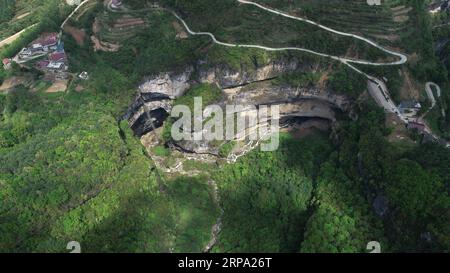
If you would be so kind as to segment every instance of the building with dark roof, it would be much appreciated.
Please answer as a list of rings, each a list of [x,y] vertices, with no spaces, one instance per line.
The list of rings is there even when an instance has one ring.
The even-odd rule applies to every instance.
[[[66,57],[66,54],[63,52],[55,52],[49,55],[49,59],[51,62],[55,62],[64,61]]]

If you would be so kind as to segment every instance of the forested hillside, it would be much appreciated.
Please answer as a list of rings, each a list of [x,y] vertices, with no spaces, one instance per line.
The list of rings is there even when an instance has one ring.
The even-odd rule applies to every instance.
[[[65,252],[68,241],[79,241],[83,252],[201,252],[216,238],[210,252],[366,252],[367,242],[381,242],[383,252],[449,252],[450,246],[450,150],[436,143],[417,140],[414,132],[397,141],[390,141],[389,137],[395,129],[366,91],[366,78],[340,63],[303,53],[283,52],[273,53],[255,49],[226,48],[213,44],[208,37],[181,36],[176,20],[168,10],[137,11],[126,15],[142,19],[143,24],[125,33],[106,27],[95,33],[93,25],[112,26],[125,15],[110,12],[100,1],[68,23],[84,33],[81,43],[65,30],[62,35],[69,62],[70,83],[66,92],[46,93],[44,75],[35,69],[16,65],[9,70],[0,69],[0,83],[15,77],[26,77],[29,81],[0,93],[0,252]],[[289,87],[315,89],[320,83],[332,94],[347,96],[351,102],[348,113],[340,112],[330,128],[304,137],[282,131],[279,150],[264,153],[257,148],[231,164],[219,157],[214,163],[190,161],[191,173],[162,172],[148,151],[122,118],[138,93],[137,87],[146,77],[164,72],[179,72],[199,64],[228,71],[252,70],[278,58],[297,60],[309,69],[279,76],[269,80]],[[159,2],[164,8],[177,11],[199,31],[214,31],[222,40],[282,46],[292,44],[336,54],[356,56],[377,60],[389,58],[383,53],[301,24],[293,24],[249,7],[241,7],[233,1],[185,1],[165,0]],[[351,10],[346,4],[339,8],[346,11],[336,17],[317,7],[316,1],[259,1],[282,10],[289,10],[350,31],[355,20],[374,20],[376,25],[361,30],[387,44],[385,37],[379,37],[384,29],[396,26],[390,7],[411,8],[411,20],[402,24],[399,32],[404,34],[391,46],[403,45],[406,52],[417,57],[416,62],[396,68],[357,66],[378,77],[387,76],[390,90],[400,92],[403,81],[401,71],[407,71],[415,81],[436,80],[447,93],[447,72],[428,47],[433,42],[424,0],[389,1],[389,8],[381,7],[373,14],[358,0]],[[18,1],[0,0],[0,38],[19,31],[15,27],[39,23],[12,44],[0,49],[0,58],[12,57],[42,32],[59,31],[60,24],[73,8],[55,0],[37,1]],[[217,85],[195,82],[186,94],[172,103],[192,106],[192,96],[203,96],[208,103],[217,102],[223,95]],[[91,39],[94,34],[120,46],[117,51],[95,50]],[[154,149],[165,161],[174,160],[176,153],[167,146],[159,146]],[[139,9],[142,0],[124,0],[128,9]],[[443,136],[448,126],[448,119],[439,120]],[[12,23],[19,11],[30,15]],[[77,76],[85,70],[90,78],[84,81]],[[220,222],[220,232],[214,235],[213,226]],[[355,17],[348,17],[350,11],[361,12]],[[226,146],[220,154],[229,152]],[[265,18],[264,23],[254,18]]]

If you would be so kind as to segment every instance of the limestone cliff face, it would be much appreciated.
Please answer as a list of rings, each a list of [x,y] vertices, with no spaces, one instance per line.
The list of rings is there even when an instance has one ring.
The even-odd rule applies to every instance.
[[[129,121],[130,125],[138,136],[145,134],[152,130],[155,124],[161,124],[162,120],[155,120],[153,125],[148,123],[148,115],[143,114],[154,112],[150,119],[154,119],[155,115],[159,117],[165,117],[164,112],[170,112],[171,106],[170,101],[183,95],[193,84],[200,83],[214,83],[223,88],[227,88],[245,85],[250,83],[267,80],[278,76],[284,73],[299,69],[303,66],[296,60],[291,60],[282,59],[272,61],[268,64],[254,67],[250,69],[242,67],[240,69],[234,70],[224,65],[217,65],[212,67],[203,61],[199,61],[195,66],[188,66],[181,72],[167,72],[147,77],[138,87],[138,94],[134,103],[130,107],[124,117]],[[154,99],[155,97],[161,99]]]
[[[216,83],[223,88],[228,88],[243,85],[254,82],[267,80],[281,75],[287,72],[291,72],[305,67],[296,59],[289,60],[287,59],[280,59],[278,60],[274,60],[265,65],[249,68],[242,67],[236,70],[223,65],[213,66],[215,67],[200,66],[198,70],[199,78],[200,82]]]
[[[236,114],[226,112],[224,105],[259,106],[277,106],[279,110],[279,116],[278,121],[281,127],[289,127],[298,121],[304,122],[309,119],[328,121],[328,123],[332,123],[336,121],[336,113],[349,112],[351,108],[351,103],[347,98],[332,93],[331,90],[310,88],[297,88],[286,86],[277,86],[273,85],[269,82],[258,82],[253,84],[230,89],[224,89],[224,98],[219,104],[222,108],[225,114],[224,121],[231,115],[242,118],[245,117],[255,117],[255,123],[248,123],[244,129],[240,131],[236,131],[235,141],[244,141],[250,134],[260,132],[259,129],[264,126],[267,128],[274,118],[269,111],[267,119],[256,119],[254,109],[250,108],[246,108]],[[175,148],[187,152],[199,154],[208,154],[219,155],[222,143],[218,143],[213,141],[190,141],[185,140],[173,143]]]
[[[260,105],[268,105],[311,100],[329,104],[331,107],[336,108],[344,112],[348,110],[351,105],[351,101],[345,96],[336,94],[331,90],[326,88],[312,87],[304,87],[302,88],[285,85],[275,85],[269,82],[259,82],[246,86],[242,86],[223,90],[226,96],[227,103]]]
[[[325,87],[317,87],[299,88],[286,85],[276,85],[270,80],[286,73],[296,71],[309,72],[315,69],[309,65],[295,60],[282,59],[272,61],[267,64],[248,68],[232,69],[223,65],[210,66],[204,62],[200,62],[195,66],[186,67],[182,72],[169,72],[151,76],[145,79],[138,87],[139,93],[134,104],[129,109],[124,117],[128,120],[131,127],[138,136],[144,136],[156,128],[161,127],[165,119],[171,111],[173,99],[182,96],[192,86],[199,83],[213,83],[218,85],[224,92],[223,100],[218,104],[223,107],[230,104],[239,105],[278,105],[280,112],[280,122],[289,122],[293,118],[315,118],[335,122],[337,112],[350,112],[351,102],[344,96],[337,95]],[[214,155],[218,156],[222,143],[203,141],[180,141],[170,143],[171,147],[185,153]],[[257,123],[241,132],[244,137],[246,133],[257,130],[261,126],[266,126],[272,117],[268,120]],[[248,114],[243,111],[243,115]]]
[[[244,67],[237,69],[233,69],[225,65],[219,65],[211,66],[204,62],[200,61],[194,66],[188,66],[181,73],[168,72],[150,76],[143,80],[138,89],[140,93],[158,93],[167,95],[172,99],[183,95],[186,90],[194,83],[213,83],[225,89],[274,78],[288,72],[299,70],[310,70],[313,68],[308,65],[300,63],[297,59],[281,59],[272,61],[267,64],[254,66],[250,68]]]
[[[146,79],[139,85],[138,89],[140,93],[156,93],[163,94],[167,96],[172,99],[176,98],[183,95],[186,90],[189,89],[191,82],[191,76],[194,70],[193,67],[187,67],[183,72],[179,73],[174,73],[170,72],[152,76]]]

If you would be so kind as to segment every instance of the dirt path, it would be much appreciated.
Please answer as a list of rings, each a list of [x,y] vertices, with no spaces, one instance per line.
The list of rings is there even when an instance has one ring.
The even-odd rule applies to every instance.
[[[20,35],[26,31],[27,30],[37,25],[38,24],[34,24],[30,26],[11,36],[1,41],[0,42],[0,48],[6,45],[10,44],[16,40],[16,39],[20,37]]]

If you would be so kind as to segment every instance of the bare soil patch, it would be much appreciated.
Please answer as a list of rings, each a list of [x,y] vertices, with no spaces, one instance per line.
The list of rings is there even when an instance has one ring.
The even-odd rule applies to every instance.
[[[67,25],[64,28],[64,30],[72,36],[78,45],[82,46],[84,43],[86,36],[86,32],[77,28]]]
[[[387,128],[391,128],[392,129],[392,133],[386,139],[390,142],[403,141],[407,141],[413,143],[413,142],[409,137],[408,131],[406,127],[402,121],[397,117],[397,115],[390,113],[391,114],[386,114],[386,121],[385,123]]]
[[[407,100],[412,99],[419,100],[420,96],[420,91],[421,89],[419,84],[414,81],[411,77],[409,73],[406,69],[401,69],[401,74],[404,80],[403,85],[400,90],[400,98],[403,100]]]
[[[177,33],[176,38],[179,39],[186,39],[188,38],[188,34],[187,33],[178,22],[174,21],[172,24]]]

